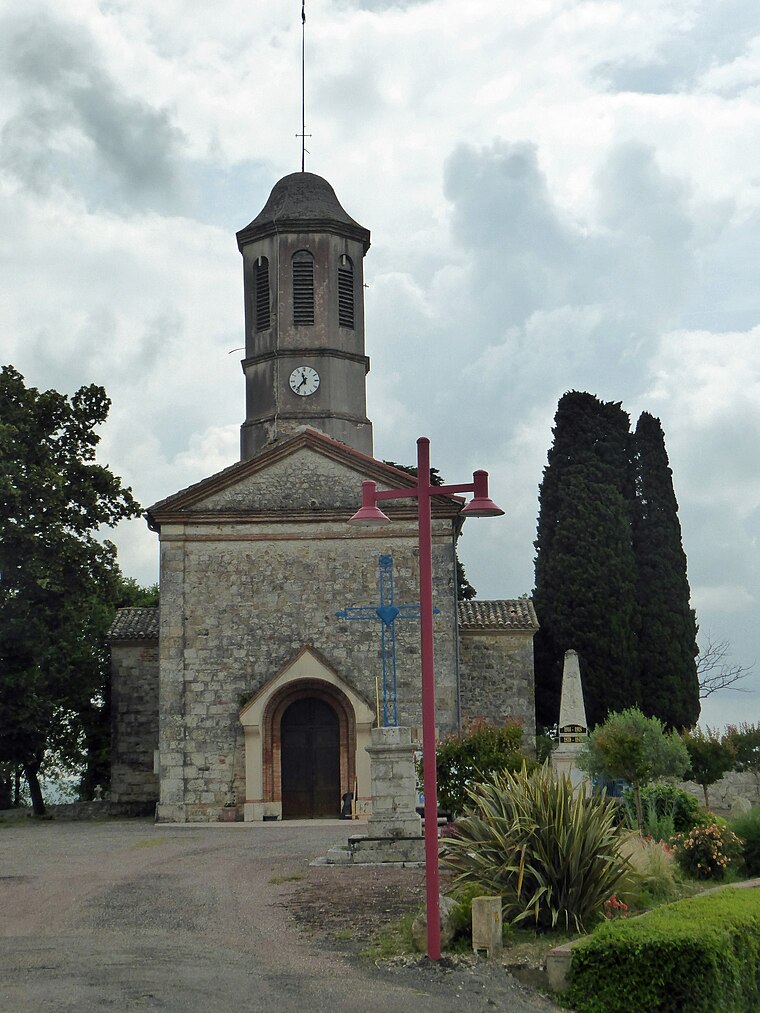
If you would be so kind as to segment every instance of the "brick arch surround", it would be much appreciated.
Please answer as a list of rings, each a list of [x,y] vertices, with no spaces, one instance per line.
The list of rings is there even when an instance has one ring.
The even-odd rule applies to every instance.
[[[281,724],[283,715],[290,705],[302,699],[315,698],[327,703],[337,715],[339,728],[340,762],[340,795],[352,790],[356,772],[356,725],[353,707],[344,693],[337,687],[319,680],[307,679],[286,685],[273,695],[265,709],[262,722],[263,798],[265,802],[282,802],[281,773]]]

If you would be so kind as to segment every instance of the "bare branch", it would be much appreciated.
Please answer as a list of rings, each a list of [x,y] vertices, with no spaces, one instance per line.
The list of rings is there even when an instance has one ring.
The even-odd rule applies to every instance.
[[[738,692],[749,692],[745,689],[735,685],[753,672],[753,666],[743,666],[726,660],[730,653],[730,643],[726,640],[713,640],[711,636],[707,633],[707,642],[697,659],[696,666],[699,684],[699,693],[700,699],[704,699],[713,693],[725,689],[731,689]]]

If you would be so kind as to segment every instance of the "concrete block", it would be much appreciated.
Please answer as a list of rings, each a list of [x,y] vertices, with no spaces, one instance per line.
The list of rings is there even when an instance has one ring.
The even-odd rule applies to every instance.
[[[489,958],[502,953],[502,896],[482,896],[473,898],[472,905],[472,945],[475,952],[485,950]]]

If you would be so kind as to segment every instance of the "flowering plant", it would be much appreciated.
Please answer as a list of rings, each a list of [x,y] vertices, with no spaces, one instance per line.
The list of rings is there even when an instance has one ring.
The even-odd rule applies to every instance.
[[[698,879],[722,879],[730,863],[740,858],[742,850],[742,840],[726,828],[711,823],[705,826],[696,826],[687,834],[679,834],[672,838],[671,842],[677,863],[683,872]]]
[[[602,914],[605,919],[611,920],[615,918],[625,918],[628,914],[628,905],[621,901],[614,894],[605,902]]]

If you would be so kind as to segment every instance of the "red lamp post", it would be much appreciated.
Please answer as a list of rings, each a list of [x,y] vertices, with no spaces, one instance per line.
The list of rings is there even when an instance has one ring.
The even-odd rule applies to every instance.
[[[433,486],[430,482],[430,440],[422,436],[417,441],[417,486],[413,489],[378,491],[374,482],[362,482],[362,507],[350,519],[349,524],[378,525],[391,522],[377,505],[377,501],[416,498],[418,502],[422,704],[426,878],[426,902],[428,958],[436,961],[440,959],[440,933],[437,782],[436,775],[435,698],[432,578],[431,497],[472,491],[473,499],[460,511],[463,517],[499,516],[505,513],[488,497],[488,474],[483,470],[474,472],[472,484]]]

